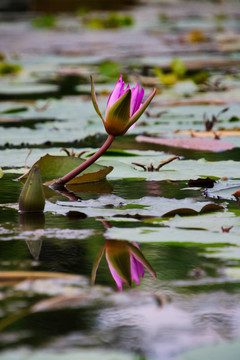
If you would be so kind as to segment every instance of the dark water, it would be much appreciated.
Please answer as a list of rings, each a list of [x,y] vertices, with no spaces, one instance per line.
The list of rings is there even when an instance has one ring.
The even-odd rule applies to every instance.
[[[36,351],[48,351],[58,353],[62,350],[75,351],[82,349],[101,349],[114,350],[116,354],[123,350],[140,358],[159,359],[171,359],[185,349],[191,348],[191,344],[210,343],[220,338],[224,340],[234,339],[240,330],[239,313],[239,282],[226,282],[222,270],[227,262],[217,257],[212,258],[208,250],[202,244],[196,245],[177,243],[167,244],[168,239],[155,243],[140,243],[141,252],[156,272],[156,280],[146,271],[140,285],[127,289],[124,285],[124,293],[119,293],[103,256],[97,272],[96,284],[104,287],[90,287],[90,280],[93,263],[107,238],[106,227],[99,218],[89,217],[82,219],[46,212],[36,220],[22,217],[15,208],[9,208],[9,204],[17,203],[21,185],[12,179],[16,175],[6,175],[1,181],[1,226],[0,259],[1,271],[31,271],[73,274],[81,277],[72,279],[33,279],[26,275],[20,280],[12,279],[11,283],[1,280],[1,329],[0,347],[2,351],[27,348]],[[146,183],[142,181],[111,181],[112,193],[127,200],[146,196]],[[119,231],[118,243],[121,239],[121,230],[149,226],[141,221],[131,220],[124,222],[116,219],[114,225]],[[157,182],[155,188],[161,189],[161,193],[174,197],[183,184],[172,185],[164,182]],[[39,311],[30,310],[42,301],[52,299],[56,302]],[[85,199],[94,197],[94,193],[82,194]],[[9,352],[10,360],[14,353]],[[158,190],[154,196],[159,196]],[[174,339],[174,345],[169,345]],[[193,195],[189,189],[189,196]],[[60,296],[62,300],[58,303]]]

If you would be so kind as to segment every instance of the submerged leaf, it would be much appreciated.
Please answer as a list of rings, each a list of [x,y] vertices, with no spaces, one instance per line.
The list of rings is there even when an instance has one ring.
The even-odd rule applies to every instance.
[[[59,178],[63,176],[67,173],[74,169],[86,160],[74,157],[62,156],[55,156],[46,154],[37,161],[34,165],[38,165],[43,181],[49,185],[54,182],[54,179]],[[113,167],[109,166],[109,167],[102,166],[95,164],[93,164],[85,170],[78,176],[69,181],[68,184],[76,184],[81,183],[96,182],[106,178],[106,175],[112,171]],[[28,176],[29,172],[17,179],[24,182]]]

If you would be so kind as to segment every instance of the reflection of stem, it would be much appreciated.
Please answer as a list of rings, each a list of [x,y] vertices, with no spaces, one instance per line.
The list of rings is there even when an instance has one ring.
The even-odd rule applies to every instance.
[[[56,180],[57,181],[53,184],[53,188],[57,189],[63,187],[67,182],[71,180],[87,168],[93,163],[102,155],[103,155],[105,151],[109,148],[115,138],[115,136],[109,134],[107,139],[106,141],[98,151],[87,160],[64,176]]]
[[[65,188],[61,188],[57,189],[54,189],[63,196],[67,197],[69,200],[74,201],[78,201],[82,200],[81,198],[76,195],[72,192]]]
[[[18,320],[28,315],[31,311],[28,309],[22,311],[18,313],[16,313],[11,315],[5,319],[1,321],[0,322],[0,331],[1,331]]]

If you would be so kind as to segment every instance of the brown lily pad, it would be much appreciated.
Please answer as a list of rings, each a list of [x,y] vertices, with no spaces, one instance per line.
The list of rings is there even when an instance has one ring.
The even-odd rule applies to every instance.
[[[78,276],[73,274],[57,273],[51,272],[31,271],[1,271],[0,274],[0,286],[5,286],[10,284],[14,284],[27,280],[44,279],[48,279],[53,278],[51,279],[56,279],[60,278],[60,279],[64,278],[69,279],[77,279]]]
[[[224,206],[213,203],[209,203],[202,207],[202,208],[199,212],[193,209],[189,208],[180,208],[172,210],[162,215],[162,217],[173,217],[177,215],[182,216],[192,216],[196,215],[203,214],[224,210]]]
[[[238,127],[237,129],[228,130],[228,129],[224,130],[212,131],[196,131],[186,130],[178,131],[175,133],[180,134],[189,135],[193,137],[206,138],[216,138],[216,134],[219,138],[226,137],[236,137],[240,136],[240,130]]]
[[[143,136],[137,136],[136,139],[137,142],[145,142],[153,144],[179,148],[204,151],[217,152],[224,151],[233,149],[235,146],[230,143],[226,142],[222,142],[221,140],[210,139],[200,138],[158,138]]]

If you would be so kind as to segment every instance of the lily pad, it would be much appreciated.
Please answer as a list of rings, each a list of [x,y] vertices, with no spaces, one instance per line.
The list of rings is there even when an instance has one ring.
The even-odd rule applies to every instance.
[[[202,138],[215,138],[216,136],[216,135],[220,137],[218,138],[227,137],[239,137],[240,135],[240,129],[238,128],[236,129],[231,129],[233,130],[225,129],[219,130],[215,132],[216,131],[194,131],[188,130],[178,131],[178,134],[190,135],[191,136]]]
[[[4,283],[5,284],[14,284],[19,283],[25,280],[42,279],[62,279],[66,278],[69,279],[73,279],[71,278],[77,279],[78,275],[60,273],[48,272],[44,272],[24,271],[1,271],[0,274],[0,284]]]
[[[136,358],[135,355],[129,355],[123,352],[109,351],[104,351],[101,349],[92,350],[88,349],[60,351],[46,350],[37,350],[35,351],[24,348],[16,350],[5,351],[1,353],[1,359],[3,360],[7,359],[18,360],[25,360],[29,358],[29,357],[33,360],[39,360],[43,358],[43,357],[48,360],[78,360],[81,358],[88,360],[133,360]]]
[[[161,216],[163,217],[174,217],[175,215],[184,216],[191,216],[200,214],[209,213],[221,210],[224,210],[224,207],[220,205],[214,203],[211,203],[204,205],[200,211],[198,213],[196,210],[189,208],[183,208],[175,209],[166,213]]]
[[[207,244],[210,248],[210,246],[219,244],[220,242],[223,247],[226,244],[236,245],[237,241],[239,237],[231,233],[226,234],[218,232],[210,232],[203,229],[196,230],[196,229],[168,227],[151,228],[147,227],[131,228],[111,228],[107,230],[106,235],[107,239],[119,239],[129,241],[135,241],[141,243],[159,243],[167,245],[173,245],[178,244],[178,246],[201,246],[204,248]],[[235,246],[232,246],[232,255],[234,255]]]
[[[239,340],[234,342],[222,343],[205,347],[201,347],[201,348],[190,351],[180,356],[179,360],[201,360],[205,358],[206,359],[217,360],[224,360],[228,358],[232,360],[237,360],[239,359],[240,349],[240,342]]]
[[[200,138],[202,139],[196,138],[172,138],[168,139],[164,138],[158,138],[142,136],[137,136],[136,140],[139,142],[144,142],[156,144],[171,147],[182,148],[196,150],[216,152],[222,151],[229,150],[233,149],[235,146],[230,143],[226,142],[223,142],[219,140]]]
[[[49,184],[54,182],[53,180],[61,177],[75,168],[84,162],[84,160],[76,157],[60,156],[55,156],[46,154],[37,161],[34,165],[38,165],[40,173],[44,182]],[[107,175],[113,170],[113,166],[106,167],[94,164],[85,170],[78,176],[69,181],[68,184],[76,184],[83,183],[96,182],[105,179]],[[28,178],[29,171],[18,179],[23,182]]]
[[[8,117],[10,116],[6,117],[0,117],[0,126],[7,127],[18,127],[22,126],[26,127],[35,128],[36,124],[40,123],[53,122],[56,120],[52,118],[38,118],[26,119],[19,116],[14,116]]]
[[[240,184],[239,180],[228,180],[224,181],[220,181],[217,183],[216,183],[212,189],[207,189],[206,194],[208,197],[213,198],[231,200],[236,200],[236,199],[233,194],[240,188]]]

